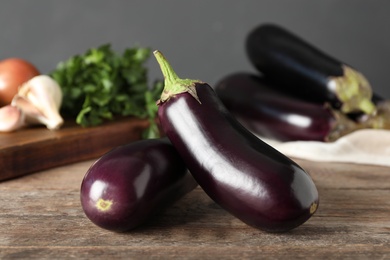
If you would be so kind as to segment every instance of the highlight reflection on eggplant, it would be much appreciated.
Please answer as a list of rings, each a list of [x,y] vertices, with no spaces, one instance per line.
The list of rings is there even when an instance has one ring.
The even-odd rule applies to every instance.
[[[244,126],[257,135],[281,141],[307,140],[328,142],[336,139],[359,128],[358,124],[348,118],[342,114],[325,105],[311,103],[297,99],[277,90],[266,78],[250,73],[241,72],[228,75],[220,80],[215,87],[215,91],[222,102],[227,108]]]
[[[334,109],[341,109],[342,113],[363,112],[366,114],[374,114],[376,110],[375,105],[371,102],[372,90],[368,81],[362,73],[330,56],[292,33],[279,26],[271,24],[265,24],[257,27],[252,30],[247,37],[246,42],[246,50],[250,61],[257,69],[267,77],[282,84],[277,84],[276,87],[285,87],[283,90],[295,95],[300,98],[310,102],[322,103],[330,103]]]
[[[80,196],[81,204],[85,214],[93,223],[102,228],[113,231],[122,232],[136,228],[148,220],[160,211],[173,203],[196,187],[197,184],[187,169],[182,159],[167,138],[160,139],[146,139],[134,142],[115,148],[98,159],[88,170],[82,182]]]
[[[194,178],[203,189],[216,203],[236,217],[247,224],[266,231],[275,232],[281,232],[290,230],[306,222],[317,210],[319,201],[317,189],[309,174],[304,171],[300,166],[273,148],[260,140],[234,119],[221,102],[211,87],[207,84],[200,81],[187,79],[180,79],[159,51],[155,51],[154,55],[159,63],[165,78],[165,87],[159,102],[158,114],[162,129],[182,157]]]

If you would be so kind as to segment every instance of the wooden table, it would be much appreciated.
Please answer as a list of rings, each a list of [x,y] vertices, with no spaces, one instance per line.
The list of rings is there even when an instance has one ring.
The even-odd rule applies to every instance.
[[[119,234],[104,230],[91,223],[84,215],[79,203],[79,189],[84,174],[94,160],[90,160],[52,169],[0,183],[0,259],[67,259],[71,258],[84,259],[153,259],[157,258],[170,259],[366,259],[390,259],[390,168],[347,164],[316,163],[297,160],[312,176],[320,192],[320,207],[314,216],[306,223],[290,232],[282,234],[269,234],[248,226],[231,216],[208,198],[199,187],[143,227],[129,233]]]

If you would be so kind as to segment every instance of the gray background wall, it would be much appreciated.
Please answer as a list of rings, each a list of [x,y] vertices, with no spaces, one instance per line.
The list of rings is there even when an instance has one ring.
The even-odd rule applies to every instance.
[[[390,89],[388,82],[390,71],[390,1],[382,0],[255,0],[251,1],[217,0],[176,1],[126,0],[0,0],[0,59],[15,56],[30,60],[44,73],[51,71],[59,61],[64,60],[75,54],[84,53],[86,49],[110,42],[115,50],[119,51],[137,44],[161,50],[170,61],[180,77],[197,78],[213,84],[230,72],[243,71],[254,71],[247,59],[244,48],[244,41],[247,34],[253,27],[265,22],[272,22],[286,27],[329,54],[355,67],[364,73],[372,84],[375,91],[389,99]],[[156,62],[153,57],[148,62],[150,80],[162,77]]]

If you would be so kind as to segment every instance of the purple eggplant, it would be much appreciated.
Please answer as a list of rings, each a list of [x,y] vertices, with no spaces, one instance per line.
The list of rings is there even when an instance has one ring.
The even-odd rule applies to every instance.
[[[229,111],[249,130],[259,136],[281,141],[307,140],[328,142],[333,141],[346,134],[358,129],[358,124],[351,120],[349,118],[325,105],[316,104],[297,99],[288,95],[281,91],[277,91],[273,84],[264,77],[250,73],[241,72],[228,75],[220,80],[214,88],[219,98]]]
[[[88,170],[82,182],[80,195],[82,207],[86,215],[93,223],[102,228],[113,231],[122,232],[136,228],[165,208],[195,188],[197,184],[187,169],[182,159],[167,138],[159,139],[144,139],[115,148],[98,159]]]
[[[194,178],[211,199],[240,220],[249,225],[270,232],[284,232],[292,229],[304,223],[316,212],[319,203],[318,192],[314,182],[308,173],[303,170],[300,166],[284,155],[262,141],[241,125],[226,109],[210,86],[200,81],[187,79],[179,79],[160,51],[155,51],[154,55],[159,63],[165,78],[165,87],[158,103],[158,117],[163,130],[183,159]]]
[[[372,92],[371,86],[363,74],[353,68],[323,52],[302,39],[279,26],[271,24],[265,24],[257,27],[250,32],[246,40],[246,49],[250,62],[265,76],[280,84],[274,85],[283,88],[283,91],[287,92],[307,101],[317,103],[329,103],[333,108],[338,109],[347,114],[349,113],[362,112],[366,114],[374,114],[376,111],[375,105],[371,102]]]

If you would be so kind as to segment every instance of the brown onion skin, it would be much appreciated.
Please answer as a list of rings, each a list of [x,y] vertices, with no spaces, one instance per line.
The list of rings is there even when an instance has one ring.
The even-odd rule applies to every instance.
[[[281,91],[276,91],[272,83],[268,81],[262,76],[244,72],[237,72],[226,76],[219,80],[214,88],[218,96],[230,112],[247,128],[252,132],[259,136],[281,141],[295,141],[299,140],[310,141],[326,141],[336,122],[336,119],[327,106],[311,103],[297,99]]]
[[[100,227],[111,231],[122,232],[128,231],[140,226],[189,192],[194,189],[197,185],[181,158],[167,138],[137,141],[114,149],[99,158],[88,170],[82,182],[80,196],[82,208],[87,217],[95,224]],[[107,210],[100,210],[111,203]]]
[[[163,130],[183,159],[194,178],[203,189],[217,204],[248,225],[270,232],[285,232],[299,226],[308,220],[317,209],[319,201],[317,189],[309,174],[293,161],[256,137],[233,118],[221,102],[213,90],[208,84],[199,82],[194,85],[200,102],[187,92],[174,95],[169,99],[159,103],[158,116]]]
[[[0,107],[10,104],[12,100],[17,93],[20,86],[24,83],[36,76],[41,74],[40,73],[37,68],[31,63],[23,59],[17,58],[8,58],[0,61]]]

